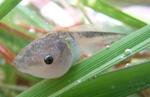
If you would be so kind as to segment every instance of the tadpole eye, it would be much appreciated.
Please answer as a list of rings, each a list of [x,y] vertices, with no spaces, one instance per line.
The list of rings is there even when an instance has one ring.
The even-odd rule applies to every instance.
[[[44,62],[48,65],[49,65],[53,63],[53,57],[51,55],[47,55],[44,59]]]

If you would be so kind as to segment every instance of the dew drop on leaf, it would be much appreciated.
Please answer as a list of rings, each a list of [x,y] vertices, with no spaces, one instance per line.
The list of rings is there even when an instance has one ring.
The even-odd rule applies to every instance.
[[[124,66],[127,67],[129,67],[133,64],[128,63]]]
[[[77,80],[77,83],[81,83],[81,80]]]
[[[122,55],[121,54],[120,59],[122,59],[126,56]]]
[[[132,51],[131,49],[127,49],[124,51],[125,55],[129,55],[133,52]]]
[[[106,48],[110,48],[110,45],[106,45]]]

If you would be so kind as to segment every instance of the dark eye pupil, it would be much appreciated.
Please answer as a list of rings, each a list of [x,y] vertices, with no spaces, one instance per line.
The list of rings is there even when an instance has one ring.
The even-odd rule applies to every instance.
[[[54,63],[53,62],[53,57],[51,55],[47,55],[44,59],[44,62],[49,65],[50,64]]]

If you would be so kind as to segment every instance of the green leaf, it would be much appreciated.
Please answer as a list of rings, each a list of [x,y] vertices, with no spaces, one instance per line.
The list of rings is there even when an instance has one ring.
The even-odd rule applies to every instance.
[[[130,94],[137,92],[146,88],[150,87],[150,78],[149,76],[150,72],[149,67],[150,69],[150,61],[145,63],[140,64],[127,68],[119,70],[120,71],[111,72],[98,76],[97,76],[79,84],[71,89],[60,95],[62,97],[125,97],[129,95]]]
[[[60,78],[51,80],[46,80],[42,81],[16,97],[46,97],[50,95],[50,97],[57,97],[61,96],[64,92],[66,92],[71,89],[77,86],[77,83],[78,81],[83,82],[96,75],[99,75],[103,73],[104,71],[118,63],[132,55],[148,47],[150,42],[150,27],[149,25],[145,27],[124,37],[118,41],[114,43],[109,47],[111,48],[106,48],[89,58],[85,60],[82,61],[73,67],[67,74]],[[127,48],[129,50],[130,48],[131,52],[126,52]],[[111,81],[111,77],[110,80],[108,81]]]
[[[16,82],[16,70],[9,64],[7,64],[3,66],[2,67],[5,73],[5,78],[4,82],[8,84],[15,84]]]
[[[30,40],[22,39],[24,38],[20,37],[17,36],[13,33],[0,29],[0,42],[1,42],[7,46],[5,47],[7,47],[13,51],[17,53],[19,50],[20,52],[21,47],[22,48],[30,42]]]
[[[85,5],[90,7],[96,11],[103,13],[109,16],[122,22],[126,24],[136,28],[140,28],[146,25],[146,23],[131,16],[112,6],[106,3],[106,1],[102,0],[81,0],[79,1]]]
[[[0,5],[0,19],[1,19],[9,12],[22,0],[1,0]]]

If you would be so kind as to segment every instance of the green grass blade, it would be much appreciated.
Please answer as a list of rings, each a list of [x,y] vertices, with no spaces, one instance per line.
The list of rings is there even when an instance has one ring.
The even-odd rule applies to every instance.
[[[14,35],[14,33],[9,32],[2,29],[0,29],[0,42],[2,42],[4,44],[10,49],[14,52],[16,53],[22,49],[20,48],[22,48],[30,42],[30,40],[23,39],[22,37],[17,37],[19,36]]]
[[[98,76],[97,77],[93,79],[93,78],[82,83],[64,93],[59,96],[63,97],[124,97],[128,96],[128,95],[133,93],[138,92],[143,89],[146,88],[150,87],[150,79],[149,74],[150,76],[150,69],[149,71],[150,65],[150,61],[145,63],[136,65],[132,67],[124,69],[122,69],[118,71],[108,73]]]
[[[140,28],[146,25],[146,23],[131,16],[112,6],[106,3],[106,1],[100,0],[81,0],[79,1],[85,5],[90,7],[96,11],[101,12],[107,15],[120,21],[126,24],[136,28]]]
[[[18,97],[46,97],[50,95],[52,95],[49,97],[56,97],[60,96],[63,92],[67,91],[72,88],[75,87],[78,80],[84,81],[90,78],[96,74],[100,74],[107,69],[112,66],[130,56],[146,48],[150,42],[150,27],[149,25],[137,31],[130,34],[118,41],[114,43],[109,47],[111,48],[106,48],[86,60],[84,60],[77,65],[72,68],[66,75],[58,79],[50,80],[46,80],[42,81],[36,85],[24,92],[17,96]],[[132,51],[132,53],[126,55],[126,54],[125,50],[130,48]]]
[[[16,70],[9,64],[7,64],[1,67],[3,70],[4,70],[6,78],[5,78],[4,82],[8,84],[15,84],[16,82]]]
[[[9,12],[22,0],[1,0],[0,7],[0,19],[1,19]]]

